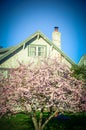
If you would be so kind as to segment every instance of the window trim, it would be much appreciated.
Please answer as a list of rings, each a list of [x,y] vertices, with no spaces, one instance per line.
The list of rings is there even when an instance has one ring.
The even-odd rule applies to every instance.
[[[33,45],[29,45],[28,48],[28,56],[33,57],[46,57],[47,55],[47,46],[45,45],[39,45],[31,44]],[[38,52],[38,47],[44,47],[44,56],[39,56],[38,54],[39,50]],[[31,47],[36,47],[36,55],[35,56],[31,56]]]

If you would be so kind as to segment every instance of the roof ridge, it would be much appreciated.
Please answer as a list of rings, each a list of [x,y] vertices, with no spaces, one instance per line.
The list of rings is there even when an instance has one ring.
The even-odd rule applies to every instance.
[[[2,61],[5,57],[6,59],[6,56],[10,55],[12,53],[17,49],[21,47],[22,47],[23,50],[23,47],[26,43],[32,39],[37,36],[39,37],[39,35],[45,40],[46,40],[48,44],[54,47],[54,49],[55,49],[60,53],[61,53],[62,56],[66,58],[65,59],[73,65],[75,64],[65,53],[61,50],[50,40],[49,40],[47,36],[39,30],[37,31],[33,34],[20,43],[18,45],[14,46],[8,51],[0,57],[0,61]]]

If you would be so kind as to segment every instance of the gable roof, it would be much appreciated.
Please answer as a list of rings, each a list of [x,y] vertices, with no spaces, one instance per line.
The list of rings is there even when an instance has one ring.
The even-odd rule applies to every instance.
[[[78,64],[80,66],[84,65],[84,61],[86,61],[86,54],[82,56]]]
[[[15,52],[21,48],[23,49],[23,47],[24,49],[28,41],[29,43],[30,44],[32,40],[39,39],[40,37],[44,39],[50,46],[54,46],[52,47],[59,52],[71,65],[75,65],[75,63],[61,50],[51,41],[40,31],[37,31],[37,32],[33,34],[25,40],[19,44],[13,47],[11,47],[6,49],[2,48],[4,49],[0,49],[0,54],[1,52],[5,53],[1,56],[0,57],[0,62],[2,65],[3,61],[4,63],[7,58],[8,57],[12,54],[14,53],[15,55]]]
[[[0,54],[4,54],[5,53],[14,47],[10,47],[8,48],[0,48]]]

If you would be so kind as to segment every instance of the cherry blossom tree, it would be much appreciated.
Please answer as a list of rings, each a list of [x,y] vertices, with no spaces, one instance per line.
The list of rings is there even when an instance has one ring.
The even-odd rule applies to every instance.
[[[58,62],[58,60],[54,59],[45,59],[37,64],[21,65],[18,68],[10,70],[8,78],[1,78],[0,83],[0,114],[1,116],[5,114],[6,113],[17,113],[22,111],[28,114],[30,113],[32,120],[34,124],[35,130],[43,130],[44,128],[52,117],[54,117],[57,112],[75,112],[86,111],[86,99],[85,84],[81,81],[71,76],[71,72],[69,67],[66,64]],[[43,112],[46,110],[50,112],[50,116],[43,123]],[[39,112],[39,121],[37,118],[36,113]]]

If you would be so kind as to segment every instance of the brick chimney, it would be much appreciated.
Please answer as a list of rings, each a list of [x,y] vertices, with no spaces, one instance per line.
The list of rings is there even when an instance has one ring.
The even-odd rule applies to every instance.
[[[52,34],[52,41],[60,50],[61,48],[61,34],[58,30],[59,27],[54,27],[54,30]]]

